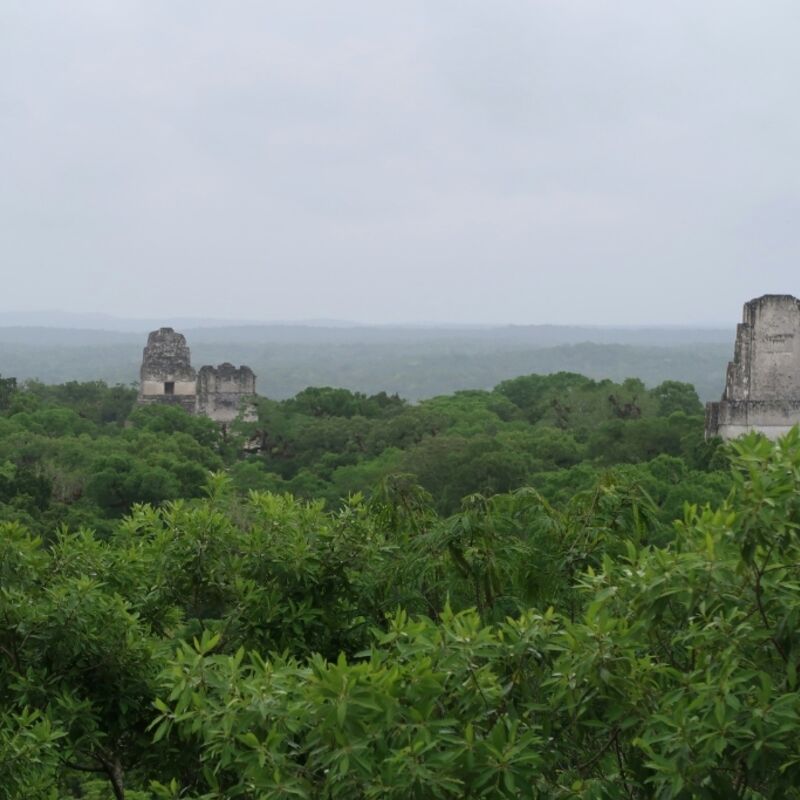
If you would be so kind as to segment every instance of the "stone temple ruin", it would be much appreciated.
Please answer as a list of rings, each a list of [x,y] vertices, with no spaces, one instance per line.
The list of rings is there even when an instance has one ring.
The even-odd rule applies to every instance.
[[[719,436],[728,440],[750,431],[758,431],[771,438],[779,437],[800,421],[800,300],[790,295],[764,295],[745,304],[742,323],[737,326],[734,360],[728,364],[725,389],[720,402],[708,403],[706,410],[706,437]]]
[[[235,367],[228,362],[215,367],[203,365],[198,372],[192,367],[190,353],[185,336],[166,326],[149,333],[147,345],[144,349],[141,369],[138,403],[143,405],[156,403],[180,406],[189,413],[205,416],[224,424],[230,423],[241,415],[246,421],[254,420],[256,416],[252,401],[255,397],[255,375],[248,366]]]

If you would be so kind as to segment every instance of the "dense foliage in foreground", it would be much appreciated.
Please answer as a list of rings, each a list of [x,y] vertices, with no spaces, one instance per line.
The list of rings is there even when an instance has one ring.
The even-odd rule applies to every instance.
[[[690,506],[668,542],[651,500],[632,484],[605,481],[556,510],[536,490],[466,498],[460,513],[442,518],[424,491],[398,478],[368,501],[356,496],[334,513],[289,497],[256,492],[243,499],[223,474],[210,479],[207,499],[136,507],[105,536],[62,530],[46,545],[15,521],[2,524],[0,551],[0,796],[11,798],[434,798],[800,797],[800,696],[797,689],[800,542],[800,434],[796,431],[777,445],[753,437],[733,447],[731,496],[714,511]]]
[[[394,397],[315,388],[282,403],[261,402],[259,423],[227,431],[171,408],[132,409],[132,392],[99,384],[25,385],[0,379],[0,768],[0,798],[119,800],[302,798],[800,798],[800,696],[797,691],[800,542],[800,432],[776,444],[754,437],[728,447],[704,443],[697,399],[689,386],[668,383],[647,392],[637,380],[618,385],[564,374],[507,381],[492,392],[468,392],[411,406]]]

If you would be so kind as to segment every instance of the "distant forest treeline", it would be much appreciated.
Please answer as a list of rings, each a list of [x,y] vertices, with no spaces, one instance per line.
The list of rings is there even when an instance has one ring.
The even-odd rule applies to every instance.
[[[259,393],[277,400],[290,398],[308,386],[335,386],[368,393],[398,393],[412,401],[465,389],[486,388],[521,374],[573,371],[596,379],[622,380],[635,375],[651,387],[670,379],[694,384],[701,400],[718,399],[724,384],[725,367],[733,351],[730,331],[695,329],[616,329],[549,326],[515,326],[500,328],[324,327],[289,325],[185,329],[195,365],[228,361],[248,364],[257,373]],[[23,379],[37,379],[46,383],[94,380],[127,384],[137,380],[146,333],[46,328],[0,327],[0,373]]]

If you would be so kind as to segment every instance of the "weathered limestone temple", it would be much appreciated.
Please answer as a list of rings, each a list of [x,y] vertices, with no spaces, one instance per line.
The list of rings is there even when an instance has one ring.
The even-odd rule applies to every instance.
[[[708,404],[706,410],[706,437],[719,436],[725,439],[731,439],[750,431],[758,431],[773,439],[781,435],[800,422],[800,300],[790,295],[764,295],[745,304],[742,323],[737,326],[734,360],[728,365],[725,389],[720,402]]]
[[[161,403],[180,406],[190,413],[206,416],[220,423],[230,423],[241,414],[246,421],[256,418],[252,402],[255,397],[255,375],[248,366],[235,367],[228,362],[215,367],[203,365],[197,373],[192,366],[190,352],[184,335],[166,326],[149,334],[147,345],[144,349],[140,377],[139,404]]]

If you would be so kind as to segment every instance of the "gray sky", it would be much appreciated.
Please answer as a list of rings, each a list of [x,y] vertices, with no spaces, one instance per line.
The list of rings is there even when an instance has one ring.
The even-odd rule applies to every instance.
[[[156,317],[203,316],[272,320],[330,318],[380,322],[649,323],[706,324],[736,320],[746,299],[768,292],[800,294],[800,3],[795,0],[402,0],[287,0],[113,0],[4,0],[0,13],[0,311],[58,309]]]

